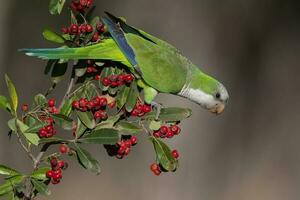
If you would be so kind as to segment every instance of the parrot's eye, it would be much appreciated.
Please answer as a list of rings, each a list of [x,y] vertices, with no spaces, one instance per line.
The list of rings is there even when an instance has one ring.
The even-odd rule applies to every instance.
[[[215,97],[218,99],[221,97],[220,93],[216,93]]]

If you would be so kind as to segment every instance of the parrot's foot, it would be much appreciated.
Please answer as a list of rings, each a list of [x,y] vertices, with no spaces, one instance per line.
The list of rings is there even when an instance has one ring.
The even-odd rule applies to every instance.
[[[151,101],[151,105],[152,109],[155,108],[156,110],[155,120],[158,120],[159,118],[160,112],[161,114],[162,105],[159,103],[153,101],[152,103]]]

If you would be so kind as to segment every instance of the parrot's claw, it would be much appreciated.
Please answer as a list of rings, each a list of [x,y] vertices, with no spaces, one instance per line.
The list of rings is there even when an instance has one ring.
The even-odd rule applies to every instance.
[[[156,110],[155,120],[159,120],[159,116],[161,112],[162,106],[161,104],[153,101],[152,103],[151,101],[151,105],[152,109],[155,108]]]

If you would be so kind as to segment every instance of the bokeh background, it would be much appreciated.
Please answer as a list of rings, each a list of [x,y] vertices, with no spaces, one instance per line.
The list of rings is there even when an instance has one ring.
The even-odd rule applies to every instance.
[[[190,107],[193,111],[193,116],[182,123],[183,133],[169,144],[180,151],[180,167],[176,172],[154,177],[148,168],[155,158],[151,144],[145,140],[135,147],[131,155],[121,161],[107,156],[104,149],[97,146],[89,148],[100,161],[102,172],[99,176],[87,172],[74,162],[70,161],[70,167],[64,174],[64,180],[57,186],[51,186],[52,196],[48,199],[81,200],[100,199],[113,200],[118,199],[129,200],[159,200],[163,199],[182,200],[300,200],[300,118],[299,114],[300,58],[300,11],[299,1],[285,0],[229,0],[225,1],[213,0],[96,0],[98,14],[102,15],[104,10],[126,17],[129,23],[162,38],[177,47],[204,71],[215,76],[227,86],[231,97],[225,113],[217,117],[184,99],[167,95],[160,95],[156,101],[171,105]],[[7,94],[3,74],[8,74],[16,84],[22,103],[31,102],[34,95],[47,89],[50,84],[49,77],[43,76],[44,61],[22,55],[16,49],[27,47],[52,47],[53,45],[43,40],[41,33],[44,27],[52,27],[58,30],[65,24],[69,24],[67,11],[61,16],[49,16],[47,8],[48,0],[13,0],[2,2],[0,9],[0,75],[1,79],[0,94]],[[0,112],[0,163],[26,171],[31,170],[31,163],[13,140],[9,141],[7,137],[7,113]],[[57,95],[61,94],[66,88],[66,84],[59,84]]]

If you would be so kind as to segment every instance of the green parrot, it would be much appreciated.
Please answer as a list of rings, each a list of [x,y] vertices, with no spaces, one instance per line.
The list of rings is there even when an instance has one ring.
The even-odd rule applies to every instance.
[[[111,37],[105,39],[99,43],[84,47],[74,48],[31,49],[20,49],[30,56],[35,56],[44,59],[94,59],[109,60],[122,63],[133,73],[139,77],[138,85],[143,88],[146,103],[151,103],[158,93],[167,93],[177,95],[188,99],[198,104],[213,113],[218,114],[222,113],[229,98],[227,90],[220,82],[203,72],[196,66],[179,52],[176,48],[166,42],[132,26],[127,25],[124,19],[118,18],[109,13],[106,13],[108,17],[102,17],[102,21],[105,25]]]

